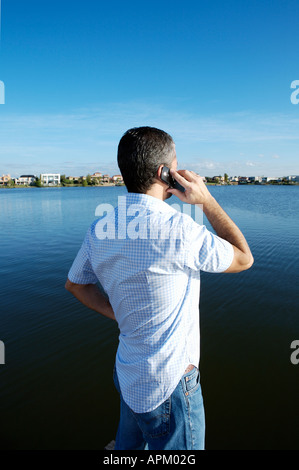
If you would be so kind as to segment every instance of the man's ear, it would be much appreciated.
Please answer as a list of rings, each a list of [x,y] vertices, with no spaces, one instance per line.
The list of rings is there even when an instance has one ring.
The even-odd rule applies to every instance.
[[[156,174],[156,178],[159,179],[157,180],[161,182],[162,181],[161,178],[161,173],[162,169],[164,166],[165,165],[161,164],[158,169]]]

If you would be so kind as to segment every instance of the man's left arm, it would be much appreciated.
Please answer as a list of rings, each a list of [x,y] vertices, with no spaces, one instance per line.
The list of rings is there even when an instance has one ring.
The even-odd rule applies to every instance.
[[[105,296],[100,290],[96,284],[78,284],[74,283],[67,279],[65,286],[66,289],[84,305],[89,308],[111,319],[116,320],[112,307],[109,301]]]

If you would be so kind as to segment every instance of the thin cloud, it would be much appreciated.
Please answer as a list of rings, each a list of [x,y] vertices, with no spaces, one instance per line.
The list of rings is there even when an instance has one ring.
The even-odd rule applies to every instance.
[[[2,139],[13,135],[18,141],[26,131],[29,139],[33,136],[39,141],[46,136],[47,141],[65,142],[70,134],[78,133],[76,139],[93,142],[103,142],[109,145],[119,139],[122,134],[130,127],[142,125],[158,125],[172,134],[176,140],[187,139],[197,142],[249,142],[265,140],[299,140],[299,120],[289,116],[279,114],[270,116],[251,113],[231,113],[208,116],[201,116],[178,112],[172,112],[157,106],[137,105],[125,105],[115,104],[108,107],[99,109],[81,110],[72,113],[35,115],[8,115],[0,117],[0,134]],[[42,135],[38,134],[42,131]]]
[[[118,171],[116,160],[117,145],[121,136],[128,128],[143,125],[148,125],[164,129],[171,134],[180,150],[179,160],[185,165],[187,161],[201,172],[227,171],[234,166],[229,156],[232,148],[245,145],[253,150],[252,155],[258,155],[261,160],[265,153],[260,153],[253,147],[257,144],[259,149],[271,152],[266,146],[276,146],[272,158],[279,159],[280,145],[295,143],[299,140],[299,119],[285,114],[263,114],[247,112],[207,115],[195,114],[170,110],[158,105],[134,102],[132,103],[113,103],[109,106],[80,109],[67,113],[28,115],[11,114],[0,117],[0,174],[18,166],[21,172],[29,165],[38,167],[38,171],[48,168],[52,168],[62,172],[82,170],[111,172]],[[209,153],[193,158],[200,148],[217,150],[220,158],[209,158]],[[245,161],[245,156],[242,147],[234,153],[244,158],[240,164],[242,169],[258,165],[250,160]],[[293,155],[289,162],[284,158],[284,165],[289,164],[289,169],[294,166],[295,159]],[[291,173],[297,173],[294,167]],[[246,151],[248,159],[250,154]]]

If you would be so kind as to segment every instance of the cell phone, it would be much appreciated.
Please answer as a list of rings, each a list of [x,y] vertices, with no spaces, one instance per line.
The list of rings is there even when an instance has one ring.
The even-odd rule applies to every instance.
[[[168,167],[164,166],[161,171],[161,180],[167,184],[171,188],[177,189],[182,192],[186,191],[185,190],[185,188],[181,185],[172,177],[170,173],[170,169]]]

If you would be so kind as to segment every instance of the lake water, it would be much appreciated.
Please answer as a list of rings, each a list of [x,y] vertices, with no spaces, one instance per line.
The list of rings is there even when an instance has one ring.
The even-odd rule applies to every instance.
[[[115,323],[84,307],[64,289],[67,274],[89,225],[94,219],[97,205],[105,202],[116,205],[118,196],[127,193],[124,187],[79,187],[75,188],[52,188],[4,189],[0,191],[1,225],[1,258],[0,339],[5,343],[5,364],[0,366],[0,449],[102,449],[115,436],[118,420],[118,397],[113,385],[112,372],[118,340],[118,330]],[[299,219],[298,214],[299,186],[225,186],[209,188],[214,196],[244,233],[253,252],[255,263],[249,271],[237,274],[202,274],[201,293],[201,377],[206,413],[206,449],[299,449],[298,402],[299,366],[291,363],[291,342],[299,339]],[[173,196],[168,203],[180,202]]]

